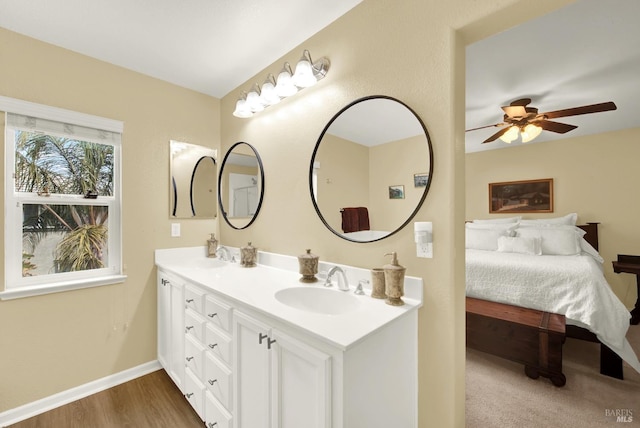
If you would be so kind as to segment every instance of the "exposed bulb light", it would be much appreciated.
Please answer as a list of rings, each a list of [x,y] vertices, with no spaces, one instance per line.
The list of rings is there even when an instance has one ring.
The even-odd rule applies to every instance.
[[[237,100],[235,109],[233,113],[234,116],[240,118],[248,118],[252,116],[253,114],[246,101],[246,97],[243,95],[242,97]]]
[[[516,126],[512,126],[499,138],[506,143],[510,143],[518,138],[519,132],[519,128]]]
[[[533,124],[528,124],[522,129],[521,133],[522,143],[526,143],[531,141],[541,134],[542,128]]]
[[[315,85],[317,81],[312,69],[312,61],[308,50],[304,50],[303,54],[296,66],[295,72],[292,77],[292,82],[297,86],[303,88],[309,87]]]
[[[289,63],[285,63],[277,78],[275,89],[278,96],[283,97],[287,97],[295,94],[299,90],[293,82],[291,68]]]
[[[299,90],[313,85],[326,76],[330,63],[328,59],[324,57],[315,62],[312,61],[311,56],[308,50],[304,50],[303,54],[297,64],[295,74],[292,70],[290,65],[287,61],[275,79],[270,73],[260,88],[257,84],[254,84],[248,94],[240,98],[237,102],[233,115],[237,117],[245,118],[250,117],[255,113],[262,111],[267,107],[279,103],[281,99],[296,94]]]
[[[261,93],[262,102],[265,106],[269,106],[274,105],[280,102],[281,98],[277,95],[275,87],[275,79],[272,74],[269,74],[266,79],[262,86]]]

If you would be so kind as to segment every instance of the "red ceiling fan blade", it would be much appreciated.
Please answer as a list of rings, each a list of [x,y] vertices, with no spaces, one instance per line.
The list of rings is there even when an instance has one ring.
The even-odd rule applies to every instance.
[[[545,130],[557,133],[563,134],[577,128],[577,126],[563,123],[545,120],[541,120],[543,121],[533,122],[533,124],[538,126]]]
[[[488,143],[494,141],[500,137],[507,132],[510,128],[511,127],[505,127],[491,136],[489,138],[482,142],[482,144]]]
[[[606,103],[601,103],[579,107],[577,107],[566,109],[543,113],[544,117],[550,119],[563,117],[581,115],[614,110],[618,109],[614,102],[604,102]]]

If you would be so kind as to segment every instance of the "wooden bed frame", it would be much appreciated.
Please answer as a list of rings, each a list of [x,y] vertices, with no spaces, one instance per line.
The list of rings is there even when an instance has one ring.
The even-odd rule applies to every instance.
[[[467,345],[472,348],[524,364],[527,377],[536,378],[540,375],[549,377],[555,386],[564,386],[565,380],[562,371],[562,345],[565,336],[591,342],[600,343],[600,373],[619,379],[623,379],[622,359],[609,348],[598,340],[595,334],[584,328],[565,324],[563,315],[544,312],[476,299],[467,298],[466,325]],[[598,251],[598,222],[578,226],[587,232],[583,238]],[[527,349],[526,353],[521,349]],[[550,325],[549,320],[553,321]]]

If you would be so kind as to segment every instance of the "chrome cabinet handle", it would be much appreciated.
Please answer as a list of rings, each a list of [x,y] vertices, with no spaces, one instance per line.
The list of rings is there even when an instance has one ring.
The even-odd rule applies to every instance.
[[[208,314],[208,317],[212,318],[218,315],[217,313],[211,313],[213,314]]]
[[[186,332],[187,332],[195,327],[193,326],[186,326],[185,328]]]
[[[186,361],[189,362],[195,358],[192,356],[189,357],[186,357]]]
[[[185,396],[187,399],[192,398],[190,397],[194,395],[194,393],[186,393]]]
[[[268,349],[271,349],[271,345],[277,341],[274,339],[269,338],[267,341],[267,345]]]
[[[186,299],[186,303],[192,303],[194,300],[195,299]]]
[[[208,382],[210,385],[214,385],[215,382],[217,382],[217,379],[213,379],[215,380],[208,380]]]
[[[161,283],[163,286],[168,284],[169,282],[169,280],[162,278],[161,281]]]
[[[219,344],[215,343],[217,344],[209,344],[208,347],[212,349],[213,349]]]
[[[264,339],[268,337],[268,335],[266,334],[259,333],[259,344],[262,344]]]
[[[208,423],[208,427],[210,428],[214,428],[217,424],[217,422],[211,423],[212,422]]]

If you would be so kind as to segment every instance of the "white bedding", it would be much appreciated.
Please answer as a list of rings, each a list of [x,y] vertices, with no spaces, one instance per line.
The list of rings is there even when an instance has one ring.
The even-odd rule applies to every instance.
[[[560,256],[542,255],[537,256],[515,253],[466,249],[466,296],[566,315],[567,323],[586,328],[597,335],[599,340],[610,348],[637,371],[640,372],[640,363],[637,356],[626,339],[630,316],[629,312],[612,291],[603,274],[600,264],[589,255]]]

